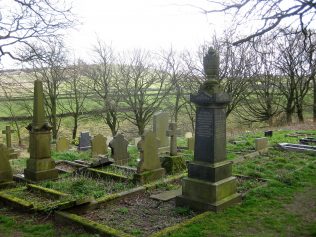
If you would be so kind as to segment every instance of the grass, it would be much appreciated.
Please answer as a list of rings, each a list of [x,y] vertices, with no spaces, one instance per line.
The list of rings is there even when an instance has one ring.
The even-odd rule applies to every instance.
[[[261,155],[254,158],[247,158],[243,162],[233,165],[233,173],[259,178],[268,179],[267,185],[259,187],[260,181],[253,179],[243,181],[238,187],[238,191],[242,192],[251,189],[247,194],[241,205],[237,205],[217,214],[211,213],[205,217],[183,226],[178,230],[165,235],[178,237],[187,236],[312,236],[316,236],[316,210],[315,206],[316,194],[316,155],[311,153],[299,153],[284,151],[276,149],[270,149],[266,155]],[[78,198],[91,197],[97,198],[112,192],[122,191],[130,188],[129,184],[107,180],[97,180],[87,177],[73,176],[65,176],[63,180],[42,182],[42,186],[71,194]],[[0,233],[9,236],[20,232],[25,236],[90,236],[75,234],[66,229],[59,235],[60,230],[53,226],[50,221],[46,223],[40,223],[36,220],[31,218],[17,218],[16,213],[10,214],[0,208]],[[255,137],[262,137],[263,133],[246,133],[237,139],[242,140],[243,138],[246,142],[235,144],[228,144],[228,156],[232,159],[236,158],[244,151],[252,151]],[[298,143],[298,138],[285,136],[296,131],[281,130],[283,131],[275,131],[273,137],[269,137],[269,144],[273,147],[280,142]],[[136,146],[130,146],[131,162],[135,164],[138,157],[138,152]],[[170,190],[178,187],[178,184],[161,184],[161,190]],[[84,153],[68,154],[66,159],[83,159],[77,156]],[[13,160],[14,168],[24,165],[23,161]],[[53,154],[55,159],[65,159],[63,154]],[[185,213],[188,211],[176,208],[174,212],[181,212]],[[311,133],[316,135],[316,131],[300,131]],[[127,214],[125,209],[117,211]],[[135,230],[135,236],[141,230]],[[193,154],[186,154],[191,159]],[[85,154],[87,160],[89,154]]]
[[[223,212],[217,214],[211,213],[204,218],[197,221],[167,235],[176,237],[185,236],[291,236],[315,236],[316,222],[316,209],[315,205],[316,195],[316,156],[311,154],[287,152],[276,150],[272,150],[268,155],[257,157],[234,166],[234,170],[246,175],[257,174],[255,175],[269,180],[267,187],[260,187],[249,192],[242,204],[228,209]],[[307,218],[310,214],[313,218]]]
[[[124,182],[116,182],[110,179],[104,180],[106,179],[96,179],[85,176],[69,176],[62,179],[55,181],[46,181],[41,183],[42,187],[54,189],[58,191],[70,194],[73,198],[78,199],[88,197],[99,198],[108,194],[125,190],[132,188],[134,185],[130,183]]]

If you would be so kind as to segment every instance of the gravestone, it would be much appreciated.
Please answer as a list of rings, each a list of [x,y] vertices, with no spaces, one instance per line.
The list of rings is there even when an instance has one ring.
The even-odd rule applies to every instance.
[[[236,177],[232,177],[232,162],[226,159],[226,114],[225,107],[230,103],[230,96],[226,93],[221,92],[218,83],[215,79],[218,79],[219,58],[216,52],[211,47],[204,59],[204,69],[208,80],[203,83],[200,88],[198,94],[190,96],[190,100],[196,105],[196,122],[195,137],[194,160],[188,164],[188,177],[183,178],[182,189],[182,195],[176,198],[176,205],[188,207],[198,210],[211,210],[216,212],[241,201],[241,198],[236,189]]]
[[[165,168],[167,174],[174,174],[183,171],[186,167],[184,159],[177,153],[177,136],[180,132],[179,128],[178,130],[177,128],[177,124],[173,122],[172,121],[169,125],[167,132],[166,131],[167,136],[170,136],[170,155],[163,156],[161,159],[162,161],[162,167]]]
[[[255,147],[256,151],[267,151],[268,149],[268,139],[265,137],[261,138],[256,138],[255,141]]]
[[[135,138],[134,139],[134,144],[136,147],[138,143],[141,139],[141,137],[137,137]]]
[[[78,150],[83,151],[87,150],[91,148],[91,137],[89,133],[90,132],[80,132],[79,142],[78,149]]]
[[[168,130],[166,131],[166,135],[170,137],[170,155],[172,156],[176,156],[177,154],[177,135],[179,135],[180,131],[181,130],[177,129],[177,124],[173,122],[171,123],[169,123]]]
[[[25,179],[37,182],[43,180],[56,179],[58,176],[58,171],[55,167],[55,163],[51,156],[50,144],[51,142],[51,128],[52,128],[45,118],[44,101],[43,86],[41,80],[35,80],[34,85],[34,97],[33,116],[33,120],[31,124],[26,128],[29,130],[30,138],[30,143],[29,147],[30,153],[30,159],[27,160],[26,169],[24,169],[24,173]]]
[[[95,136],[94,137],[91,141],[91,148],[92,156],[94,157],[100,155],[106,155],[108,150],[107,149],[107,144],[106,140],[107,140],[103,135],[99,134]]]
[[[10,126],[6,126],[6,129],[2,131],[3,132],[1,133],[6,135],[6,144],[8,149],[9,155],[9,159],[16,159],[18,158],[18,154],[16,153],[12,147],[11,137],[11,133],[15,132],[15,130],[11,130]]]
[[[316,143],[316,138],[312,137],[308,137],[300,139],[299,138],[299,143],[305,145],[315,145]]]
[[[187,138],[187,144],[188,150],[193,151],[194,151],[195,139],[194,137],[190,137],[192,138]]]
[[[111,156],[114,160],[115,164],[122,165],[127,165],[128,163],[129,158],[129,154],[127,150],[128,146],[128,141],[124,138],[123,134],[116,134],[113,139],[109,144],[109,145],[111,149]]]
[[[113,137],[111,136],[107,136],[107,145],[108,147],[110,143],[113,139]]]
[[[160,112],[162,111],[155,113],[153,116],[153,131],[157,138],[159,139],[160,143],[159,145],[158,143],[158,152],[159,154],[168,153],[170,149],[169,144],[169,139],[166,133],[166,132],[168,129],[169,118],[169,114],[165,112]]]
[[[0,145],[0,187],[4,186],[4,185],[9,183],[13,183],[13,175],[11,166],[9,160],[9,151],[5,145],[1,144]]]
[[[264,131],[264,136],[267,137],[272,137],[273,135],[273,131],[271,130],[267,130],[269,131]]]
[[[134,180],[135,180],[141,183],[147,183],[158,179],[163,177],[165,173],[165,170],[161,166],[160,160],[158,156],[158,149],[157,144],[159,143],[159,139],[157,139],[155,134],[151,131],[146,131],[141,140],[138,142],[137,147],[140,153],[140,161],[137,167],[137,172],[134,176]]]
[[[56,146],[56,151],[59,152],[64,152],[69,150],[70,144],[69,140],[65,137],[60,137],[57,139]]]
[[[185,134],[185,138],[189,138],[193,137],[193,136],[192,132],[186,132]]]

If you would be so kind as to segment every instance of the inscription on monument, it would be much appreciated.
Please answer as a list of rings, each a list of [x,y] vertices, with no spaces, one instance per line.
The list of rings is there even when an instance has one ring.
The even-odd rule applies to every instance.
[[[196,135],[200,137],[210,137],[213,135],[212,118],[212,113],[210,110],[202,109],[203,108],[199,109],[196,124]]]

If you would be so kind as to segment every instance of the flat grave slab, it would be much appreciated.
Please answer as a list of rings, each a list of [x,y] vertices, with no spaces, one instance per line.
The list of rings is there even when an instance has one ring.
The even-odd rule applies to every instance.
[[[167,191],[153,195],[150,196],[150,198],[155,199],[153,200],[164,201],[168,201],[182,194],[182,188],[178,189]]]
[[[305,145],[299,144],[283,143],[279,143],[278,146],[283,149],[286,150],[300,152],[316,152],[316,146]]]

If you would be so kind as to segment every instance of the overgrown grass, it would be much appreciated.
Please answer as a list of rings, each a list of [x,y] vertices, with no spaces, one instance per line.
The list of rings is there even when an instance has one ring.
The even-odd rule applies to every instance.
[[[125,190],[132,188],[134,184],[126,182],[120,182],[114,181],[110,179],[96,179],[86,176],[68,176],[68,177],[55,181],[47,181],[40,183],[44,187],[54,189],[66,193],[71,194],[72,198],[79,199],[87,197],[91,197],[98,198],[108,194]]]

